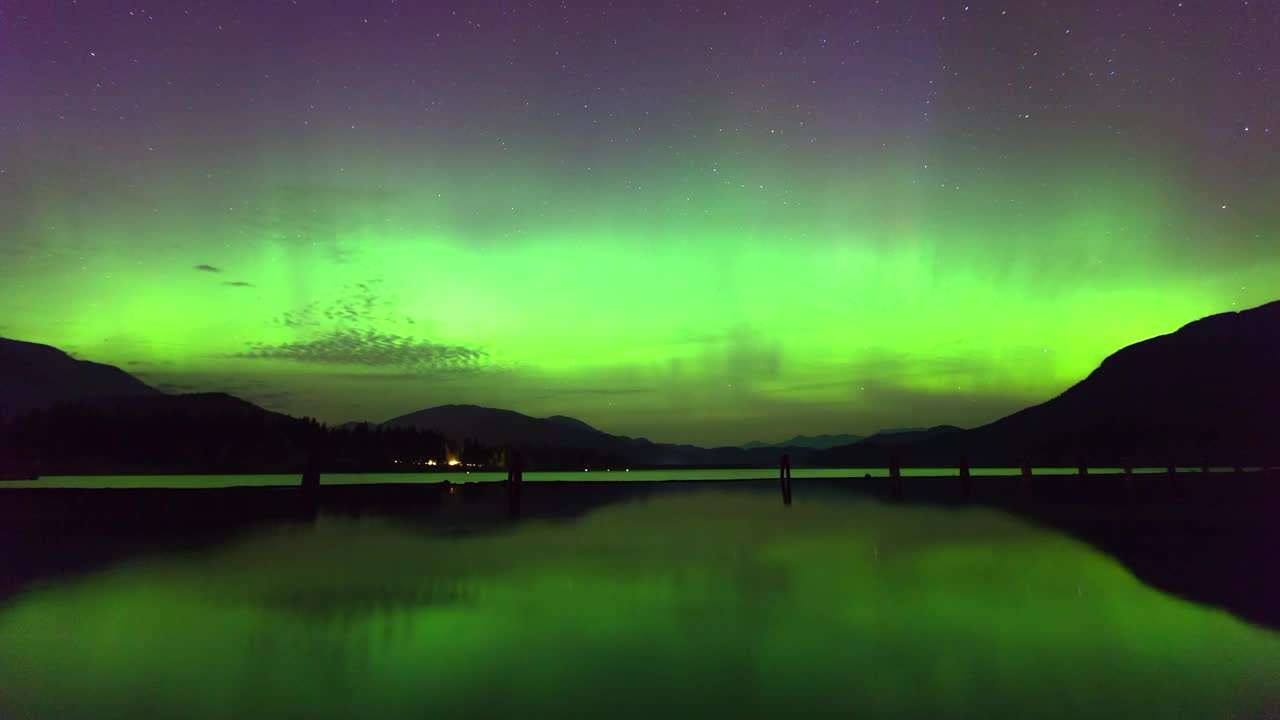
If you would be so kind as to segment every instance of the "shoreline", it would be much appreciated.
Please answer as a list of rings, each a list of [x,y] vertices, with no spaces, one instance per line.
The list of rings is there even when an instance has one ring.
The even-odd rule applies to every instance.
[[[301,484],[302,472],[182,472],[118,472],[86,474],[62,473],[35,477],[0,477],[0,488],[59,489],[204,489],[240,487],[295,487]],[[523,473],[526,483],[609,483],[732,482],[777,480],[777,470],[772,468],[708,467],[666,467],[614,470],[531,470]],[[422,486],[502,483],[506,474],[502,469],[449,472],[321,472],[320,486],[357,486],[368,487],[390,485]],[[82,484],[58,485],[59,481],[78,483],[131,478],[147,479],[238,478],[278,478],[281,482],[214,485],[153,485],[92,487]],[[796,480],[857,482],[888,479],[889,471],[885,468],[794,468]],[[902,467],[902,479],[911,481],[956,480],[961,476],[955,467]],[[1246,466],[1239,472],[1228,466],[1210,466],[1210,477],[1249,477],[1270,475],[1280,482],[1280,467]],[[973,480],[1021,481],[1020,467],[991,466],[972,468],[970,476]],[[1035,469],[1030,480],[1033,485],[1041,481],[1081,477],[1076,467],[1053,466]],[[1167,467],[1136,467],[1131,470],[1135,479],[1168,478]],[[1126,478],[1121,467],[1090,468],[1086,478]],[[1205,474],[1202,467],[1178,466],[1175,482],[1191,478],[1202,479]],[[662,473],[725,474],[725,477],[654,477]],[[332,482],[333,479],[376,478],[388,478],[384,481]]]

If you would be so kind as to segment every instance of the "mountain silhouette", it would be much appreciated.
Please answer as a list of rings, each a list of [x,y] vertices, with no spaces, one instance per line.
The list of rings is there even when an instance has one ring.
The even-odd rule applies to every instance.
[[[34,410],[45,409],[60,404],[115,397],[157,397],[163,393],[114,366],[75,359],[61,350],[50,346],[0,337],[0,418],[11,417]]]
[[[773,448],[794,448],[823,449],[851,444],[862,440],[863,436],[851,434],[820,434],[811,436],[805,435],[798,435],[788,440],[772,443],[768,442],[756,441],[745,443],[742,447],[746,449]]]
[[[722,447],[708,448],[684,444],[655,443],[647,439],[609,434],[575,418],[559,415],[543,418],[536,418],[513,411],[472,405],[444,405],[414,412],[386,421],[381,428],[411,428],[438,433],[458,443],[470,440],[492,447],[507,447],[523,451],[528,459],[563,464],[566,458],[577,457],[595,466],[738,466],[771,467],[778,464],[780,449],[776,447],[749,449],[739,447]],[[802,459],[808,456],[807,448],[792,448],[792,455]]]
[[[562,415],[554,415],[545,419],[560,423],[568,426],[575,427],[580,429],[598,433],[603,432],[583,421],[578,419]]]
[[[503,448],[524,451],[530,467],[775,466],[784,447],[796,464],[833,467],[881,466],[895,455],[903,464],[951,466],[964,457],[973,465],[1018,465],[1024,458],[1036,465],[1074,465],[1081,459],[1092,465],[1251,465],[1280,463],[1280,305],[1278,301],[1249,310],[1206,317],[1176,331],[1123,348],[1104,360],[1090,375],[1055,398],[969,431],[945,425],[924,429],[884,430],[850,444],[821,448],[837,436],[798,436],[775,446],[702,448],[609,434],[573,417],[558,415],[540,419],[509,410],[467,405],[445,405],[421,410],[377,424],[353,423],[326,430],[314,421],[272,412],[226,394],[167,395],[113,366],[77,360],[50,346],[0,338],[0,419],[10,418],[6,450],[46,461],[73,460],[76,472],[110,469],[125,461],[142,468],[150,455],[169,453],[165,467],[188,467],[200,457],[215,457],[223,467],[264,467],[272,462],[272,442],[292,449],[278,458],[304,456],[319,437],[343,450],[347,468],[383,467],[397,458],[430,457],[447,441],[480,464],[499,462]],[[77,439],[92,435],[101,447],[93,451]],[[44,413],[18,422],[34,410]],[[187,454],[167,448],[185,445]]]
[[[911,446],[962,430],[958,427],[949,425],[940,425],[929,428],[913,429],[898,429],[887,431],[881,431],[863,440],[866,444],[889,448],[896,447]]]
[[[77,403],[78,407],[123,418],[130,417],[153,417],[161,415],[174,415],[188,417],[212,417],[250,419],[283,422],[301,421],[290,415],[265,409],[241,398],[226,393],[214,392],[171,395],[157,392],[157,394],[144,396],[117,396],[87,399]]]
[[[924,432],[932,429],[933,428],[915,427],[911,427],[907,428],[883,428],[877,431],[873,436],[882,436],[909,434]]]
[[[1221,465],[1275,463],[1280,450],[1280,305],[1279,301],[1248,310],[1214,315],[1190,323],[1175,332],[1130,345],[1109,356],[1090,375],[1055,398],[972,430],[910,435],[895,448],[904,462],[953,464],[961,454],[979,464],[1017,464],[1023,456],[1034,463],[1075,465],[1081,458],[1093,464],[1199,465],[1206,461]],[[825,465],[884,463],[887,446],[874,438],[818,454],[812,461]]]
[[[473,405],[451,404],[424,409],[394,418],[382,423],[382,427],[412,427],[425,430],[432,430],[457,441],[472,439],[491,446],[540,447],[555,447],[600,450],[614,450],[620,447],[622,438],[604,433],[579,420],[563,416],[536,418],[514,411]]]

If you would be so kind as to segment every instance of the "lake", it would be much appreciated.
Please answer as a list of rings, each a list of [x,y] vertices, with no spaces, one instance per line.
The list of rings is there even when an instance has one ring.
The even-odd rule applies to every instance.
[[[149,548],[89,569],[45,577],[0,600],[0,718],[469,718],[545,716],[602,717],[1064,717],[1257,718],[1280,714],[1280,634],[1146,586],[1114,559],[1087,544],[993,508],[895,505],[867,497],[834,494],[783,507],[774,493],[715,488],[665,493],[596,507],[568,517],[472,527],[439,527],[404,516],[320,514],[312,519],[263,523],[205,544]]]
[[[301,473],[254,475],[160,475],[52,476],[14,483],[15,487],[116,488],[202,488],[244,486],[286,486],[299,484]],[[778,468],[759,468],[711,469],[688,469],[617,470],[525,472],[523,476],[526,482],[600,480],[611,481],[735,480],[778,478]],[[505,472],[470,472],[323,474],[322,484],[438,483],[447,480],[454,482],[493,482],[505,480]],[[794,468],[794,478],[839,478],[888,477],[887,468]],[[957,467],[939,468],[902,468],[903,477],[958,477]],[[972,474],[979,476],[1015,477],[1021,472],[1018,468],[972,468]],[[1070,475],[1078,472],[1075,467],[1035,468],[1035,475]],[[1092,474],[1120,474],[1121,468],[1089,468]],[[1166,468],[1137,468],[1134,473],[1145,474],[1166,473]],[[1201,473],[1201,468],[1179,468],[1183,473]],[[1232,468],[1214,468],[1226,473]]]

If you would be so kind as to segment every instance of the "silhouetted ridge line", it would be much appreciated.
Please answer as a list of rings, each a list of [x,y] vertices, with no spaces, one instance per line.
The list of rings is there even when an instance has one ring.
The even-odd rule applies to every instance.
[[[0,338],[0,419],[39,409],[46,409],[58,404],[113,397],[158,396],[164,394],[115,366],[75,359],[63,351],[47,345],[4,338]]]
[[[1280,300],[1249,310],[1210,316],[1190,323],[1175,332],[1135,343],[1112,354],[1084,379],[1052,399],[973,430],[909,435],[897,450],[904,463],[952,465],[964,453],[976,465],[1020,465],[1022,456],[1037,465],[1076,466],[1082,456],[1093,466],[1155,465],[1194,465],[1274,464],[1280,458],[1280,307]],[[885,439],[874,438],[818,454],[813,462],[830,466],[886,463]]]
[[[778,446],[701,448],[610,434],[563,414],[539,419],[513,411],[469,405],[443,405],[400,416],[379,425],[352,422],[336,428],[266,410],[227,394],[166,395],[115,367],[77,360],[49,346],[0,338],[0,457],[37,465],[44,474],[134,472],[298,472],[314,447],[327,449],[318,462],[323,472],[421,471],[452,459],[465,467],[506,468],[508,452],[522,452],[526,469],[594,469],[686,466],[767,467],[779,462]],[[1117,351],[1084,379],[1054,398],[973,430],[944,426],[897,432],[883,431],[852,444],[823,450],[786,446],[795,464],[840,467],[884,466],[895,456],[902,465],[955,467],[963,456],[972,466],[1175,466],[1280,465],[1280,301],[1246,311],[1214,315]]]

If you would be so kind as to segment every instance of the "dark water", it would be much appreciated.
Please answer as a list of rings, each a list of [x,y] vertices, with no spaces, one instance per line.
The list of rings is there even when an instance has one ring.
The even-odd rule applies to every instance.
[[[782,507],[772,495],[710,491],[667,495],[602,507],[570,521],[541,521],[448,534],[386,518],[334,517],[264,527],[210,548],[145,555],[88,574],[44,580],[0,602],[0,718],[495,717],[546,716],[604,717],[723,716],[1256,718],[1280,714],[1280,634],[1151,589],[1092,547],[992,509],[909,507],[854,497]]]

